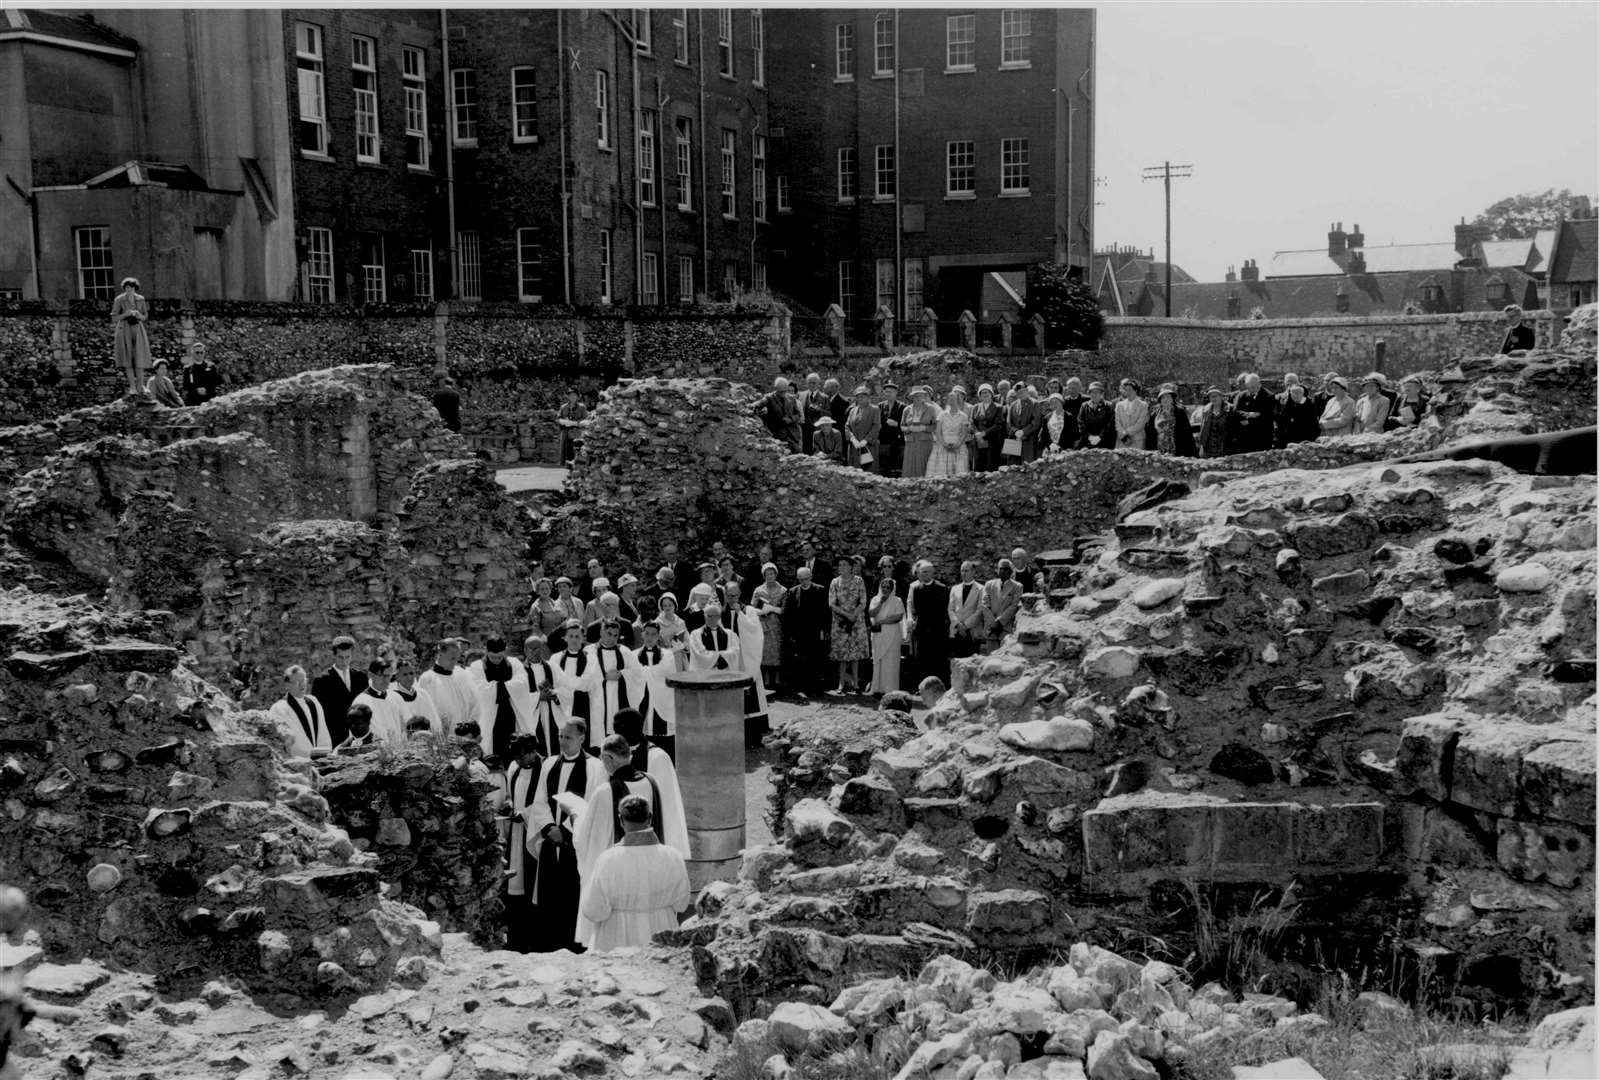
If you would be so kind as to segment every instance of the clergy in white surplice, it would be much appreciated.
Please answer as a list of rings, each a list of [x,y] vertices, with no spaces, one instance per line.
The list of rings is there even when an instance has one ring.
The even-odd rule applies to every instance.
[[[415,661],[405,656],[401,656],[396,660],[393,678],[387,692],[402,715],[401,725],[402,739],[407,739],[406,729],[411,718],[419,716],[429,721],[429,731],[436,732],[442,730],[442,723],[436,706],[430,694],[418,687]]]
[[[656,934],[677,928],[678,914],[690,905],[691,888],[684,857],[674,849],[661,843],[649,825],[649,804],[639,796],[627,796],[617,811],[626,834],[620,842],[601,854],[583,886],[580,909],[583,925],[593,928],[586,938],[587,947],[596,952],[649,945]]]
[[[675,692],[666,682],[668,676],[686,668],[687,660],[687,646],[676,649],[661,646],[661,627],[653,622],[646,622],[639,627],[643,644],[633,653],[642,681],[643,690],[636,707],[644,719],[644,731],[654,743],[675,759],[675,735],[676,729]]]
[[[504,754],[516,734],[533,734],[535,703],[528,680],[528,673],[519,659],[508,655],[504,638],[492,637],[485,642],[486,655],[470,665],[468,672],[471,678],[476,712],[480,726],[485,756],[492,757]]]
[[[465,670],[457,666],[460,653],[459,640],[447,637],[438,643],[433,665],[419,676],[417,683],[420,688],[428,693],[435,706],[439,721],[433,733],[441,743],[454,739],[457,725],[469,721],[478,721],[480,730],[486,726],[478,714],[474,680]]]
[[[588,659],[584,676],[589,699],[590,746],[599,745],[612,731],[613,720],[618,710],[632,706],[644,692],[644,677],[632,651],[619,644],[619,622],[607,620],[600,624],[599,642],[586,648]]]
[[[397,746],[405,742],[404,725],[409,716],[405,711],[400,698],[392,692],[388,663],[381,659],[375,659],[368,664],[368,686],[356,695],[354,701],[368,706],[372,712],[371,733],[382,745]]]
[[[580,892],[580,877],[574,834],[590,794],[606,785],[607,772],[600,760],[584,751],[587,740],[586,723],[580,719],[568,719],[559,732],[559,753],[546,759],[540,771],[528,828],[537,864],[534,880],[535,950],[552,951],[576,946],[576,923]]]
[[[592,731],[593,725],[589,723],[591,712],[588,675],[590,655],[583,638],[582,624],[579,620],[569,619],[563,628],[563,649],[552,658],[552,666],[566,677],[572,690],[570,715],[584,721],[587,729]],[[597,748],[597,741],[590,735],[588,746]]]
[[[523,666],[525,670],[528,691],[534,701],[533,734],[538,741],[541,755],[546,757],[558,753],[558,737],[561,726],[572,716],[576,684],[551,660],[547,640],[542,634],[532,633],[524,641]]]
[[[745,692],[746,742],[756,746],[767,727],[767,698],[760,664],[764,641],[764,632],[758,617],[734,599],[726,611],[714,601],[705,608],[705,625],[689,634],[690,670],[729,670],[750,675],[751,681]]]
[[[533,895],[533,870],[536,866],[538,836],[532,825],[540,795],[537,783],[541,773],[542,758],[535,738],[530,735],[518,735],[512,740],[509,751],[512,760],[506,772],[508,797],[507,810],[509,825],[505,848],[506,877],[505,920],[507,932],[507,947],[515,951],[526,952],[532,949],[534,928]]]
[[[284,670],[285,696],[273,703],[268,711],[285,738],[288,756],[314,758],[327,756],[333,750],[330,734],[320,703],[309,694],[309,678],[303,666],[293,665]]]

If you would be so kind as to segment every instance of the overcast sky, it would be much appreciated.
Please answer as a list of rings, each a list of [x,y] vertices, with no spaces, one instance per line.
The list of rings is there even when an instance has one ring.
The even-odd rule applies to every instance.
[[[1135,244],[1164,258],[1162,184],[1140,181],[1141,168],[1166,161],[1193,165],[1193,178],[1173,181],[1173,261],[1202,281],[1221,281],[1227,266],[1255,257],[1264,269],[1274,250],[1322,247],[1331,222],[1362,225],[1368,245],[1452,241],[1452,225],[1507,195],[1552,188],[1599,195],[1599,67],[1595,58],[1599,5],[1592,3],[1162,3],[1099,4],[1097,56],[1097,170],[1101,178],[1095,245]]]

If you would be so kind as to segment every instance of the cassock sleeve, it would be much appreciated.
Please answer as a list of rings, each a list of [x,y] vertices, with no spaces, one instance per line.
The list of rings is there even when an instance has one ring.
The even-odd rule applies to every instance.
[[[666,752],[658,747],[652,747],[649,751],[649,775],[656,783],[660,795],[662,811],[662,834],[657,838],[664,844],[676,850],[686,859],[690,855],[685,809],[675,768]]]
[[[764,631],[759,617],[751,613],[748,608],[741,608],[736,619],[737,632],[740,654],[738,667],[752,677],[756,693],[758,711],[765,714],[767,707],[766,693],[761,672],[761,663],[764,647]]]
[[[545,797],[550,770],[558,765],[561,758],[557,755],[549,758],[542,764],[535,782],[536,790],[531,792],[527,812],[529,843],[530,848],[536,844],[545,827],[555,822],[549,810],[548,801]]]
[[[512,674],[508,689],[510,701],[516,717],[516,730],[518,734],[529,735],[535,734],[536,702],[529,687],[527,668],[518,659],[510,658]]]
[[[580,877],[588,878],[599,855],[612,846],[614,829],[611,787],[608,774],[597,786],[591,786],[587,802],[587,809],[578,822],[574,831],[573,845],[577,858]]]
[[[575,680],[570,676],[557,664],[552,661],[549,666],[554,697],[563,718],[571,718],[574,692],[580,688]],[[535,708],[537,703],[535,698]]]
[[[592,875],[585,873],[582,881],[579,913],[584,920],[596,927],[601,925],[612,915],[612,907],[607,888],[607,874],[598,871]]]
[[[690,882],[685,863],[681,861],[675,861],[675,881],[671,896],[671,910],[675,913],[680,913],[689,907],[692,895]]]

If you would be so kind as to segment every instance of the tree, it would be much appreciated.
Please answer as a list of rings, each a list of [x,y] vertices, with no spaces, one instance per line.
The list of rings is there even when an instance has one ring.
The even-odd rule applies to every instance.
[[[1559,190],[1549,189],[1540,193],[1532,192],[1511,196],[1497,201],[1477,216],[1471,224],[1486,228],[1495,240],[1531,238],[1538,229],[1554,227],[1559,218],[1582,216],[1586,200],[1573,194],[1569,189]]]
[[[1067,266],[1040,262],[1028,269],[1026,303],[1022,312],[1023,321],[1030,321],[1037,314],[1045,319],[1047,348],[1096,349],[1102,332],[1103,317],[1094,294],[1080,278],[1072,278]]]

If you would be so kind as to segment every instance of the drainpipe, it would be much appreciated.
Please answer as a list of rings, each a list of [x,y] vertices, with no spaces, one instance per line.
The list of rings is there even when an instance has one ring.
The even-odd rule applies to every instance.
[[[557,8],[557,53],[560,175],[562,283],[563,304],[570,306],[572,302],[570,216],[571,191],[569,186],[567,132],[569,120],[566,104],[566,60],[564,42],[564,10]]]
[[[667,230],[667,199],[665,187],[665,107],[670,101],[669,95],[664,94],[662,77],[658,74],[655,78],[655,93],[657,121],[657,159],[659,163],[657,170],[658,204],[661,251],[658,267],[657,298],[662,307],[666,305],[669,260]]]
[[[1097,12],[1091,7],[1088,11],[1089,29],[1087,49],[1088,65],[1077,81],[1078,89],[1087,103],[1088,121],[1086,156],[1088,185],[1087,204],[1084,209],[1088,259],[1091,268],[1093,249],[1094,192],[1096,187],[1095,144],[1096,121],[1093,98],[1094,65],[1097,31]]]
[[[902,255],[903,225],[901,195],[903,184],[903,159],[901,151],[901,87],[899,81],[901,40],[900,29],[900,10],[896,8],[894,14],[894,69],[892,87],[894,98],[893,120],[894,126],[895,184],[894,209],[895,262],[896,328],[906,319]],[[890,341],[889,346],[891,351],[895,343]]]
[[[453,163],[453,139],[456,121],[452,77],[450,63],[448,15],[447,9],[439,9],[442,62],[444,77],[446,112],[445,153],[448,231],[447,244],[450,267],[450,300],[459,300],[459,255],[457,241],[455,186]]]
[[[701,131],[699,155],[702,283],[705,287],[706,295],[710,295],[711,274],[709,240],[709,226],[710,208],[707,201],[706,148],[709,133],[705,121],[706,97],[704,37],[704,8],[696,10],[698,46],[698,121]]]

